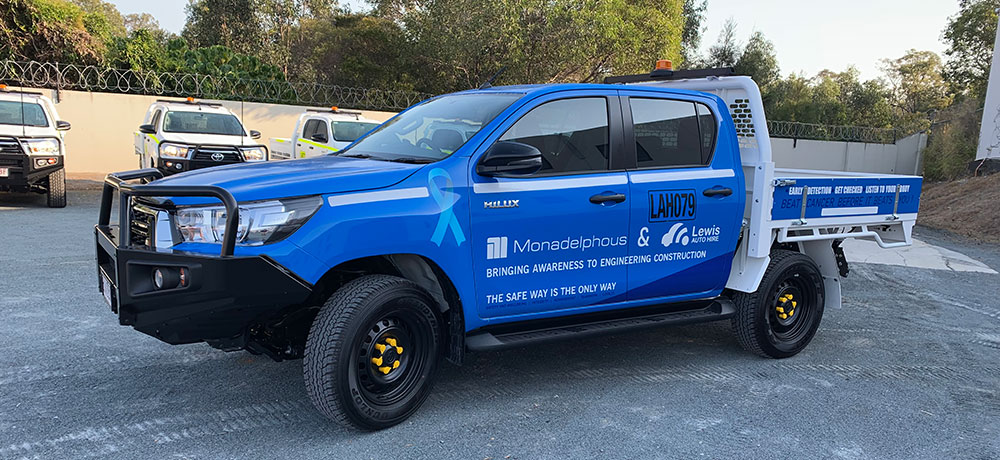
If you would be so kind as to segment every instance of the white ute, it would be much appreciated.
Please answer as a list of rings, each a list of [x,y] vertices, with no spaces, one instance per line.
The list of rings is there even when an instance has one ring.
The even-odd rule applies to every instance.
[[[52,101],[41,93],[20,91],[8,91],[6,85],[0,85],[0,191],[46,193],[48,207],[60,208],[66,206],[65,173],[65,143],[63,139],[63,132],[70,129],[70,123],[60,120]]]
[[[323,110],[311,109],[301,115],[296,123],[292,138],[271,138],[270,147],[273,159],[307,158],[339,151],[379,125],[380,122],[363,117],[361,112],[342,110],[336,107]]]
[[[266,161],[268,157],[267,147],[257,144],[260,133],[251,129],[248,133],[239,118],[228,109],[219,104],[198,102],[189,97],[186,101],[158,100],[150,106],[139,129],[134,134],[135,154],[139,156],[139,168],[156,168],[165,175],[225,164]]]

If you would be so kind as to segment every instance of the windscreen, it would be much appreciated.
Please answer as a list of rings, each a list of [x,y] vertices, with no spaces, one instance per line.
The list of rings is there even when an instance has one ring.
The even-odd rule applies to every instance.
[[[209,134],[241,136],[245,135],[243,128],[239,121],[235,116],[228,114],[198,112],[170,111],[166,113],[163,130],[167,132]]]
[[[378,126],[378,123],[356,122],[344,121],[340,122],[336,121],[331,123],[333,134],[333,139],[342,142],[352,142],[373,129]]]
[[[0,124],[11,125],[19,125],[39,127],[44,127],[48,126],[47,120],[43,109],[40,104],[34,103],[23,103],[15,101],[0,101]]]
[[[410,109],[384,124],[349,148],[337,153],[346,156],[361,156],[389,160],[408,158],[435,161],[447,157],[515,101],[524,94],[506,93],[465,93],[434,98]]]

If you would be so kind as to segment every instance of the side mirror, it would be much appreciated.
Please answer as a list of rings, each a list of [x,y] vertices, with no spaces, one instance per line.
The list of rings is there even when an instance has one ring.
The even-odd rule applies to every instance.
[[[477,174],[489,177],[504,177],[530,175],[541,169],[542,165],[542,156],[540,151],[532,145],[510,141],[500,141],[491,146],[485,153],[476,168]]]
[[[250,130],[249,133],[251,138],[254,139],[258,139],[261,137],[261,133],[259,131],[255,130]]]
[[[315,134],[311,136],[311,140],[315,142],[322,143],[327,143],[328,139],[326,135],[322,134]]]
[[[156,132],[155,128],[153,125],[149,124],[139,125],[139,130],[141,133],[150,134],[155,134]]]
[[[61,131],[66,131],[71,129],[71,125],[69,122],[60,120],[56,122],[56,130]]]

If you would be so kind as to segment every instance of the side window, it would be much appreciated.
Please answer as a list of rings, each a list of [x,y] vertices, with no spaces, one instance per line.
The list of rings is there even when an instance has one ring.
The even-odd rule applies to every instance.
[[[156,129],[158,129],[158,124],[162,111],[163,110],[156,110],[154,114],[149,124],[150,124]]]
[[[305,124],[303,130],[302,137],[310,141],[314,135],[319,134],[329,137],[327,136],[326,121],[319,119],[309,119]]]
[[[698,103],[696,105],[697,109],[702,140],[702,164],[708,165],[714,152],[717,130],[717,124],[714,116],[706,105]]]
[[[507,130],[500,140],[520,142],[534,146],[541,152],[543,165],[539,173],[546,174],[609,170],[609,130],[607,100],[603,97],[584,97],[547,102],[531,110]]]
[[[696,103],[683,101],[647,98],[629,98],[630,103],[636,147],[637,168],[648,168],[707,165],[711,155],[708,147],[703,147],[704,141],[699,124],[701,120],[697,111]],[[714,129],[714,119],[706,107],[707,116]]]

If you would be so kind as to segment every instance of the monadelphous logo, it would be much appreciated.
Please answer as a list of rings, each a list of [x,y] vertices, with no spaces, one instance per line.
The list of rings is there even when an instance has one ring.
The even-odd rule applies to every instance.
[[[542,253],[557,251],[582,251],[627,246],[628,237],[624,235],[610,237],[593,235],[588,237],[580,236],[549,240],[535,240],[531,239],[519,240],[513,240],[512,248],[513,254]],[[508,237],[487,237],[487,260],[508,258]]]
[[[487,238],[487,260],[507,258],[508,252],[508,237],[504,236],[505,237],[493,237]]]

